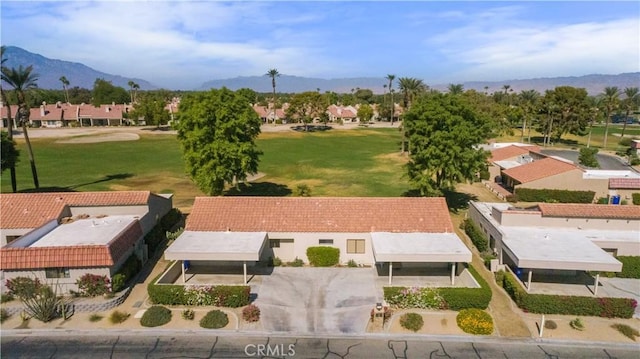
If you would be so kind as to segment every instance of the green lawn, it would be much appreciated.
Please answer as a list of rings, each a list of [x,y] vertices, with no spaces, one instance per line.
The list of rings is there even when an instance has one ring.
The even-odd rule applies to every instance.
[[[299,183],[309,185],[314,196],[398,196],[409,189],[402,165],[406,159],[398,154],[399,133],[397,129],[358,129],[346,131],[332,131],[320,133],[263,133],[258,140],[258,146],[264,153],[258,170],[266,175],[250,188],[243,188],[239,194],[290,194]],[[156,192],[174,192],[177,206],[184,208],[189,207],[194,197],[202,194],[185,174],[179,144],[174,136],[166,135],[143,136],[138,141],[109,142],[84,144],[60,144],[51,139],[33,139],[32,144],[36,159],[41,188],[45,190],[69,190],[86,191],[109,190],[150,190]],[[33,191],[33,186],[26,149],[22,141],[17,141],[21,152],[17,173],[19,191]],[[11,191],[9,171],[2,173],[1,190],[7,192]]]

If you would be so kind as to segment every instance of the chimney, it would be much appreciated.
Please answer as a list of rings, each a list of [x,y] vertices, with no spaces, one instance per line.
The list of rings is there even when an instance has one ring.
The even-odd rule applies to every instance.
[[[43,105],[40,106],[40,116],[43,117],[45,116],[45,106],[43,101]]]
[[[106,106],[105,109],[107,113],[110,112],[110,107],[108,106]]]
[[[60,101],[56,102],[56,108],[61,108],[62,106],[60,105],[62,105]]]

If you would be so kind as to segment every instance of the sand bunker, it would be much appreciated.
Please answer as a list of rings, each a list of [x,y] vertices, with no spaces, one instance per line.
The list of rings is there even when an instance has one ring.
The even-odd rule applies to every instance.
[[[133,133],[110,133],[94,136],[88,136],[66,139],[56,141],[56,143],[78,144],[83,143],[90,143],[109,142],[128,141],[132,141],[137,140],[141,137],[137,134]]]

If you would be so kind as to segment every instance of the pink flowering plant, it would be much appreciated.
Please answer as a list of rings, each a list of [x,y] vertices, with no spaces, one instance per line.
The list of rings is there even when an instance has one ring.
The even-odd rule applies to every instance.
[[[188,305],[197,306],[206,305],[204,306],[216,305],[213,294],[214,288],[213,286],[205,285],[190,285],[185,287],[185,304]]]
[[[103,295],[111,292],[111,285],[110,280],[107,276],[103,276],[87,273],[78,279],[76,283],[78,287],[79,292],[81,296],[94,297],[94,296]]]
[[[388,303],[398,308],[409,308],[432,309],[441,309],[444,307],[445,303],[443,299],[436,289],[415,287],[390,287],[394,293],[388,296],[384,295],[387,299]]]

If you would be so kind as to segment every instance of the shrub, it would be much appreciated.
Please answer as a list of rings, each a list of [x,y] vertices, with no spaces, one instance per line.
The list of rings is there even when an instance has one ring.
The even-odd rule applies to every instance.
[[[172,305],[209,305],[227,307],[241,307],[249,304],[250,294],[250,286],[227,286],[223,285],[217,286],[202,286],[196,285],[192,286],[168,285],[162,285],[154,284],[155,278],[148,286],[148,292],[150,300],[153,304]]]
[[[166,231],[165,233],[159,224],[151,229],[144,237],[145,244],[149,247],[149,252],[153,254],[164,240]]]
[[[311,195],[311,189],[308,185],[304,184],[299,184],[295,187],[294,192],[294,196],[305,197],[310,197]]]
[[[593,147],[586,148],[580,148],[579,152],[578,163],[584,166],[595,168],[599,168],[599,164],[597,160],[596,155],[598,153],[598,149]]]
[[[546,320],[544,326],[545,329],[549,329],[552,330],[557,329],[557,323],[555,321],[551,320]]]
[[[155,304],[172,305],[186,305],[185,294],[185,287],[178,285],[162,285],[154,284],[157,279],[156,277],[147,287],[148,293],[151,303]]]
[[[422,328],[424,324],[423,318],[420,314],[414,313],[407,313],[402,315],[400,319],[400,323],[403,328],[416,332]]]
[[[485,309],[487,308],[492,297],[492,293],[488,283],[480,275],[473,266],[469,266],[468,270],[479,284],[481,288],[459,288],[451,287],[437,289],[443,299],[447,308],[453,310],[458,310],[470,308]]]
[[[184,228],[182,227],[177,230],[173,232],[169,231],[166,232],[165,235],[167,239],[171,241],[176,239],[184,232]]]
[[[404,287],[384,287],[384,292],[385,300],[390,304],[398,308],[404,308],[439,309],[443,307],[444,303],[443,298],[438,294],[438,289],[432,288]]]
[[[269,266],[277,267],[282,265],[282,260],[278,257],[270,257],[269,260]]]
[[[483,310],[471,308],[473,309],[464,309],[459,312],[456,318],[458,326],[466,333],[488,335],[493,332],[493,322],[491,316]]]
[[[95,313],[90,315],[89,320],[91,322],[97,322],[103,319],[103,316],[99,314]]]
[[[609,204],[609,198],[607,197],[600,197],[596,200],[596,204]]]
[[[553,200],[562,203],[592,203],[595,195],[595,191],[575,191],[565,190],[543,189],[517,188],[516,193],[520,201],[531,202],[546,202]]]
[[[26,313],[31,317],[35,318],[43,322],[48,322],[57,317],[60,304],[63,304],[62,299],[58,297],[57,292],[47,285],[43,285],[37,289],[35,294],[20,298],[25,308]]]
[[[92,297],[105,294],[110,292],[110,279],[106,276],[95,275],[90,273],[87,273],[81,277],[76,281],[80,294],[84,296]]]
[[[256,306],[257,305],[251,304],[242,309],[242,313],[243,319],[248,322],[256,322],[259,320],[260,316],[260,309]]]
[[[576,318],[572,320],[571,319],[570,324],[571,328],[581,331],[584,330],[584,325],[581,319],[580,318]]]
[[[628,325],[624,324],[619,324],[617,323],[610,326],[620,332],[622,334],[631,339],[635,341],[635,337],[640,337],[640,332],[637,330]]]
[[[2,323],[7,319],[9,318],[9,315],[6,309],[2,308],[1,310],[0,308],[0,323]]]
[[[125,280],[126,280],[124,275],[120,273],[113,275],[112,282],[112,291],[114,292],[118,292],[124,288],[125,284]]]
[[[7,287],[8,291],[7,295],[14,296],[22,299],[25,298],[29,298],[35,296],[40,290],[43,287],[38,278],[21,277],[17,277],[12,279],[7,279],[5,286]]]
[[[347,266],[350,267],[358,267],[358,265],[356,261],[352,259],[348,261]]]
[[[293,267],[302,267],[304,264],[304,262],[300,259],[297,257],[293,260],[295,261],[288,262],[287,265]]]
[[[112,292],[118,292],[123,289],[127,282],[138,274],[142,267],[142,263],[134,253],[132,253],[118,271],[112,278]],[[116,279],[116,276],[120,276],[120,278]]]
[[[213,288],[212,294],[214,298],[214,305],[224,307],[230,307],[234,308],[241,307],[248,305],[250,300],[250,287],[245,285],[236,286],[232,286],[220,285]]]
[[[118,324],[122,323],[127,320],[130,316],[130,314],[128,313],[115,310],[110,314],[109,319],[110,323],[114,324]]]
[[[182,214],[180,210],[176,208],[172,208],[168,213],[161,218],[160,223],[161,230],[164,232],[169,231],[178,223],[180,222],[182,218]]]
[[[616,258],[623,264],[621,272],[615,273],[616,277],[625,278],[640,279],[640,256],[620,256]]]
[[[328,267],[337,265],[339,261],[340,252],[341,251],[337,248],[326,246],[318,246],[316,247],[308,247],[306,253],[309,261],[312,266],[321,267]]]
[[[15,299],[14,295],[10,293],[6,293],[8,294],[1,294],[0,297],[0,303],[4,303],[12,301]]]
[[[161,326],[170,322],[172,317],[172,313],[171,310],[163,306],[153,306],[145,311],[140,321],[140,324],[145,327],[154,327]]]
[[[464,230],[471,240],[474,245],[480,252],[485,252],[488,248],[488,240],[484,233],[474,224],[472,220],[468,218],[464,220],[463,225]]]
[[[212,310],[207,313],[200,321],[200,327],[208,329],[216,329],[223,328],[227,325],[229,321],[227,315],[223,312],[219,310]]]
[[[181,315],[183,319],[189,320],[193,320],[195,317],[195,312],[191,309],[186,309],[184,310],[183,310]]]

